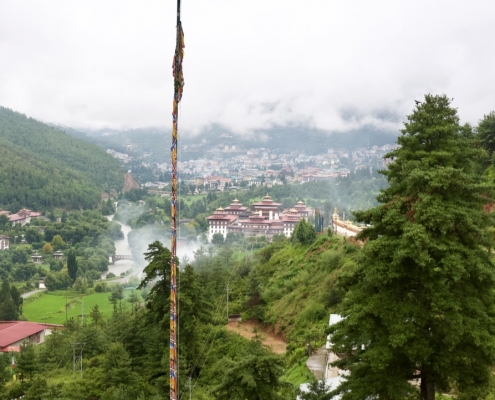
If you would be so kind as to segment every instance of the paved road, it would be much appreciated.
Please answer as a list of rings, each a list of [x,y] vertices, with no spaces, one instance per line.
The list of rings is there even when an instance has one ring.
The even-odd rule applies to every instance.
[[[37,290],[32,291],[22,294],[21,296],[22,298],[26,298],[36,293],[42,292],[47,290],[45,289],[39,289]]]
[[[327,353],[325,345],[321,346],[314,354],[309,357],[306,363],[306,366],[315,377],[316,379],[320,380],[325,379],[326,361],[326,353]]]

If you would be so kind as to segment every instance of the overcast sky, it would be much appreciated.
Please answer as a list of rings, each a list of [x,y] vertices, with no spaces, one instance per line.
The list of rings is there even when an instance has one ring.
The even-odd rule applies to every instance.
[[[184,66],[185,86],[179,122],[184,131],[194,132],[211,123],[220,123],[240,133],[273,125],[300,124],[330,130],[344,130],[367,125],[396,130],[425,93],[446,94],[452,97],[463,122],[476,123],[483,115],[495,109],[495,1],[482,0],[182,0],[182,19],[186,43]],[[78,127],[109,127],[170,126],[173,90],[171,67],[175,44],[176,0],[96,0],[0,0],[0,104],[38,119]]]

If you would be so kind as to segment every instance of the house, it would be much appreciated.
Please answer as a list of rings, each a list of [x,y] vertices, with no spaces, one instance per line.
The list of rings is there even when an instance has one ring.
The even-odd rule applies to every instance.
[[[57,251],[53,254],[55,261],[62,261],[63,259],[64,253],[63,253],[59,250]]]
[[[5,352],[20,351],[20,346],[24,343],[29,342],[35,344],[39,344],[45,342],[45,337],[51,334],[53,329],[63,328],[63,325],[47,324],[41,324],[33,322],[21,321],[0,321],[0,352]]]
[[[42,215],[41,214],[40,212],[35,212],[27,209],[23,209],[18,212],[19,213],[8,215],[9,220],[12,224],[12,226],[19,224],[22,226],[26,225],[26,224],[30,223],[32,218],[38,218]]]
[[[8,250],[9,248],[9,237],[2,235],[0,235],[0,250]]]
[[[42,262],[42,256],[40,255],[36,252],[35,254],[31,255],[32,262],[35,264],[41,264]]]
[[[241,322],[242,322],[242,319],[241,314],[230,314],[228,317],[228,323]]]

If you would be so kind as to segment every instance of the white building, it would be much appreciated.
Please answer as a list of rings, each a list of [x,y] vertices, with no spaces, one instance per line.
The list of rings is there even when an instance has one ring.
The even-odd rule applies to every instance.
[[[9,237],[2,235],[0,235],[0,250],[5,250],[9,249]]]
[[[208,236],[208,240],[211,241],[215,233],[221,233],[225,239],[228,233],[243,233],[245,237],[256,236],[264,236],[269,240],[275,235],[283,234],[287,237],[291,236],[294,229],[297,224],[301,219],[313,214],[313,210],[306,207],[301,201],[296,204],[294,208],[287,209],[280,213],[279,209],[282,204],[274,202],[267,194],[261,202],[257,202],[253,204],[254,212],[249,211],[247,207],[245,207],[236,199],[225,209],[221,208],[217,209],[211,216],[207,217],[209,223]]]
[[[356,236],[363,228],[353,225],[351,221],[344,221],[340,220],[337,211],[335,207],[334,212],[332,219],[332,228],[333,232],[339,235],[348,237],[352,236]]]

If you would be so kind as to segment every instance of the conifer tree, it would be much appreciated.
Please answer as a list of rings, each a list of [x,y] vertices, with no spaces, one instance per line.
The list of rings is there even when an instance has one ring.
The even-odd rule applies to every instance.
[[[495,149],[495,110],[486,115],[479,122],[477,129],[477,133],[482,146],[488,151],[491,157]]]
[[[0,288],[0,320],[4,320],[11,321],[17,320],[19,315],[18,312],[18,308],[14,301],[12,297],[11,288],[7,280],[4,280]]]
[[[73,250],[70,250],[68,254],[67,261],[67,263],[68,273],[71,279],[72,283],[73,285],[75,281],[76,280],[78,267],[75,254]]]
[[[400,147],[385,156],[393,160],[384,173],[390,185],[377,198],[381,205],[367,211],[354,213],[357,219],[371,225],[360,234],[359,238],[366,241],[357,267],[342,276],[340,283],[347,291],[341,313],[345,318],[331,329],[334,352],[346,355],[335,364],[350,371],[349,378],[339,387],[344,400],[372,398],[389,399],[404,399],[417,389],[409,382],[419,378],[421,399],[434,400],[435,393],[455,389],[462,398],[477,399],[486,397],[495,359],[495,270],[490,258],[490,245],[485,231],[493,217],[483,211],[483,205],[492,201],[493,189],[476,170],[476,161],[486,155],[483,149],[477,148],[469,137],[463,134],[456,111],[446,96],[427,95],[409,116],[398,142]]]
[[[31,380],[36,372],[38,372],[39,368],[39,363],[37,354],[32,343],[28,342],[25,344],[21,345],[21,351],[19,354],[17,359],[16,368],[23,376],[27,377]]]

